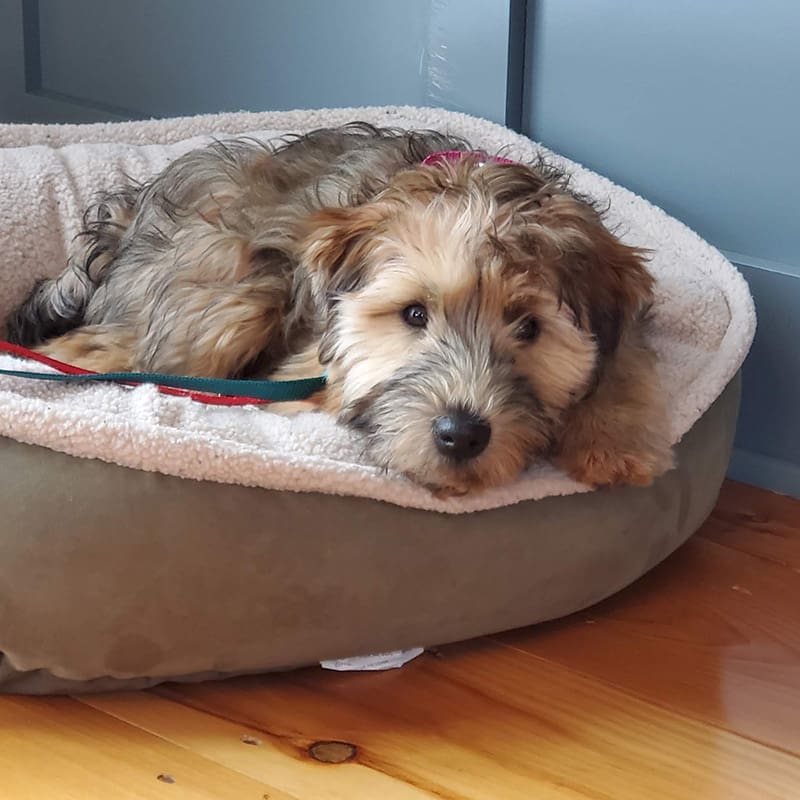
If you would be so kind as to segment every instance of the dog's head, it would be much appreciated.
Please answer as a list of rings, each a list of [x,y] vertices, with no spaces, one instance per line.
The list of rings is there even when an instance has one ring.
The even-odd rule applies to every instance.
[[[514,164],[464,162],[412,168],[396,175],[383,193],[358,207],[322,210],[315,218],[303,250],[317,305],[325,319],[319,357],[328,367],[330,391],[342,421],[364,431],[374,460],[446,495],[512,481],[535,457],[547,452],[557,436],[566,410],[582,400],[592,389],[625,328],[649,300],[653,284],[638,250],[624,245],[605,228],[595,208],[568,192],[562,180],[545,170]]]

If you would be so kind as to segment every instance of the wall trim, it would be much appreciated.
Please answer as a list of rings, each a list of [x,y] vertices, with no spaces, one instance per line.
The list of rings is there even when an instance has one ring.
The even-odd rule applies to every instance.
[[[726,256],[740,269],[753,294],[759,319],[753,347],[744,364],[742,400],[735,448],[730,470],[730,477],[800,498],[800,418],[797,413],[800,408],[800,350],[796,347],[800,330],[797,313],[800,302],[800,267],[726,251]]]
[[[523,122],[523,110],[526,76],[525,72],[526,64],[525,60],[528,10],[528,0],[510,0],[509,9],[508,57],[506,91],[505,126],[521,133]]]
[[[800,499],[800,465],[761,454],[755,452],[734,448],[728,471],[728,478]]]
[[[22,0],[22,27],[25,91],[34,92],[41,89],[42,79],[42,68],[40,44],[40,23],[39,4],[38,0]]]
[[[757,256],[753,256],[723,249],[721,249],[722,254],[735,265],[759,269],[792,277],[800,277],[800,264],[795,265],[784,262],[771,260]]]

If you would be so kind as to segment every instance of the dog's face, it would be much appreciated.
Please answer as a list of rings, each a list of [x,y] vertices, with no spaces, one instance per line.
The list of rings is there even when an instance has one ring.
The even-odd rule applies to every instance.
[[[532,169],[520,165],[462,163],[415,168],[398,174],[387,189],[365,206],[321,211],[305,244],[305,260],[325,319],[319,358],[328,365],[329,396],[342,421],[365,432],[373,460],[445,495],[512,481],[536,456],[546,453],[558,436],[565,412],[591,391],[606,358],[613,353],[622,329],[650,295],[651,281],[636,250],[623,245],[605,229],[596,211]]]

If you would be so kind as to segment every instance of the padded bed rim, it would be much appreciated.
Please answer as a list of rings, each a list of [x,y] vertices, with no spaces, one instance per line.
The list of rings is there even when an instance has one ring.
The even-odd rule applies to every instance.
[[[285,492],[183,479],[70,456],[0,438],[0,501],[5,509],[0,546],[0,691],[15,693],[75,693],[146,687],[167,680],[191,681],[306,666],[328,659],[415,646],[432,646],[541,622],[580,610],[622,589],[668,556],[698,528],[713,508],[729,462],[739,404],[740,378],[738,374],[677,447],[678,467],[647,488],[622,488],[535,501],[464,515],[438,514],[355,497]]]

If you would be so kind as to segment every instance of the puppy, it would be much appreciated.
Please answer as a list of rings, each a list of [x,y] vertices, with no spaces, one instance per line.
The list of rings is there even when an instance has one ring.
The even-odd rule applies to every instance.
[[[622,244],[607,228],[593,204],[570,191],[566,177],[543,163],[524,165],[476,157],[466,141],[437,133],[378,129],[359,123],[282,140],[276,147],[245,140],[217,143],[182,156],[146,185],[127,185],[102,197],[88,210],[65,272],[38,285],[10,322],[10,337],[56,358],[96,371],[152,371],[196,376],[298,378],[327,373],[327,387],[313,402],[364,435],[370,460],[446,496],[510,482],[535,459],[546,457],[579,481],[592,485],[647,484],[672,465],[666,412],[643,328],[654,285],[639,249]],[[437,158],[442,151],[463,151],[463,158]]]

